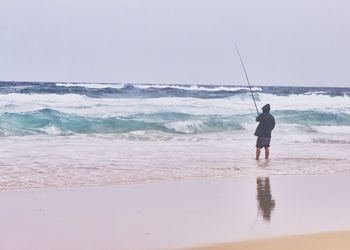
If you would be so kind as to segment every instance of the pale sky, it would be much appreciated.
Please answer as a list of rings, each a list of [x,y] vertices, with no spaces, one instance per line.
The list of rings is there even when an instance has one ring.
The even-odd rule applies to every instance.
[[[252,85],[279,85],[350,86],[350,2],[345,0],[170,0],[0,0],[0,80],[29,81],[45,81],[143,83],[202,84],[245,84],[245,79],[233,44],[237,43],[241,51]]]

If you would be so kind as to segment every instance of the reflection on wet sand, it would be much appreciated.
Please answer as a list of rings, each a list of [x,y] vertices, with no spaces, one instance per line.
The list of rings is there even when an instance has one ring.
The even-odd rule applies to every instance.
[[[268,177],[258,177],[256,183],[257,181],[257,192],[258,210],[258,214],[262,215],[263,219],[266,221],[270,221],[271,219],[271,213],[272,211],[275,207],[275,202],[272,198],[271,191],[270,181]]]

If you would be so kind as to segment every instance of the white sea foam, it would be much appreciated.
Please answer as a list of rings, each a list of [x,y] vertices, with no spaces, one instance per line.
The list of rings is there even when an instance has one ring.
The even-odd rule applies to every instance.
[[[191,134],[189,133],[194,133],[200,130],[203,125],[202,121],[192,120],[188,120],[190,121],[181,121],[173,122],[165,124],[166,127],[170,129],[174,129],[177,132]]]
[[[164,112],[175,112],[186,113],[196,115],[222,115],[226,116],[243,114],[254,113],[255,109],[251,98],[248,93],[220,99],[203,99],[187,97],[183,98],[179,97],[139,98],[93,98],[81,95],[73,94],[66,94],[62,95],[56,94],[22,94],[15,93],[0,95],[0,107],[2,112],[25,112],[39,110],[44,108],[48,108],[63,112],[81,115],[105,117],[112,116],[122,116],[140,113],[146,114]],[[270,103],[272,107],[272,113],[277,110],[310,110],[350,114],[350,96],[339,97],[341,96],[332,97],[325,95],[301,95],[279,96],[260,93],[257,97],[257,103],[258,107],[262,107],[266,103]]]
[[[303,94],[305,95],[320,94],[327,94],[327,92],[325,91],[310,91],[312,92],[307,92]]]
[[[29,95],[28,94],[14,94],[0,95],[0,107],[3,112],[25,112],[39,110],[44,108],[48,108],[63,112],[85,115],[113,116],[122,115],[127,115],[139,113],[176,112],[181,112],[200,115],[211,114],[236,114],[244,112],[250,112],[254,110],[252,106],[246,104],[250,103],[248,98],[240,97],[239,99],[235,98],[226,98],[218,100],[206,99],[172,97],[150,98],[92,98],[85,96],[73,94],[66,94],[62,95],[56,94],[35,94]]]
[[[243,90],[248,90],[250,89],[246,87],[228,86],[214,86],[208,87],[201,85],[193,85],[189,86],[183,85],[173,85],[161,84],[157,85],[149,84],[139,84],[135,85],[132,86],[134,86],[141,89],[156,88],[162,89],[167,88],[180,89],[185,90],[204,91],[210,91],[214,92],[221,91],[229,91],[233,92]],[[262,89],[258,87],[252,87],[253,92],[254,91],[262,91]]]
[[[124,87],[126,85],[124,84],[113,84],[95,83],[57,83],[54,85],[64,87],[77,87],[92,88],[96,89],[113,88],[120,89]]]
[[[272,105],[272,109],[283,110],[306,110],[335,111],[342,112],[350,114],[350,96],[336,96],[332,97],[327,95],[321,95],[313,94],[307,95],[303,94],[297,95],[280,96],[269,94],[262,93],[258,95],[258,105],[261,106],[266,103],[270,103]]]
[[[320,133],[329,134],[348,134],[350,137],[350,126],[311,126],[314,130]]]
[[[62,133],[62,131],[58,128],[54,126],[49,126],[45,127],[40,129],[40,130],[45,133],[49,135],[61,135]]]
[[[243,140],[236,134],[228,133],[206,136],[205,140],[199,140],[203,135],[174,135],[178,140],[147,140],[147,133],[137,133],[133,135],[129,133],[127,139],[104,136],[49,136],[7,137],[0,140],[1,165],[0,172],[1,179],[0,189],[36,187],[61,186],[108,185],[182,179],[193,179],[213,177],[249,175],[300,174],[313,174],[342,173],[350,171],[348,155],[350,144],[335,144],[331,147],[327,144],[299,143],[279,141],[277,136],[273,137],[271,151],[271,160],[258,162],[254,160],[254,150],[255,136],[245,134]],[[144,139],[135,141],[138,136]]]

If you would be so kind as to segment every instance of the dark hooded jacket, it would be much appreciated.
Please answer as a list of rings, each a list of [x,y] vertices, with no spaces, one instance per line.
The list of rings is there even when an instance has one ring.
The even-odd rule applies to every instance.
[[[259,122],[259,124],[257,127],[254,135],[260,137],[272,138],[271,137],[271,131],[274,129],[275,125],[275,120],[273,116],[269,113],[270,111],[270,105],[268,104],[262,107],[263,113],[259,114],[259,115],[256,119],[257,122]]]

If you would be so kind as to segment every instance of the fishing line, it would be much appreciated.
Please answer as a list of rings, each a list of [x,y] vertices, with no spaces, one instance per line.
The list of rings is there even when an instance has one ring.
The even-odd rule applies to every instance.
[[[236,44],[235,47],[238,55],[240,59],[241,64],[244,71],[245,75],[250,91],[252,98],[253,99],[257,114],[259,115],[258,109],[256,103],[251,87],[250,83],[246,70],[245,66],[240,53],[238,48]]]

